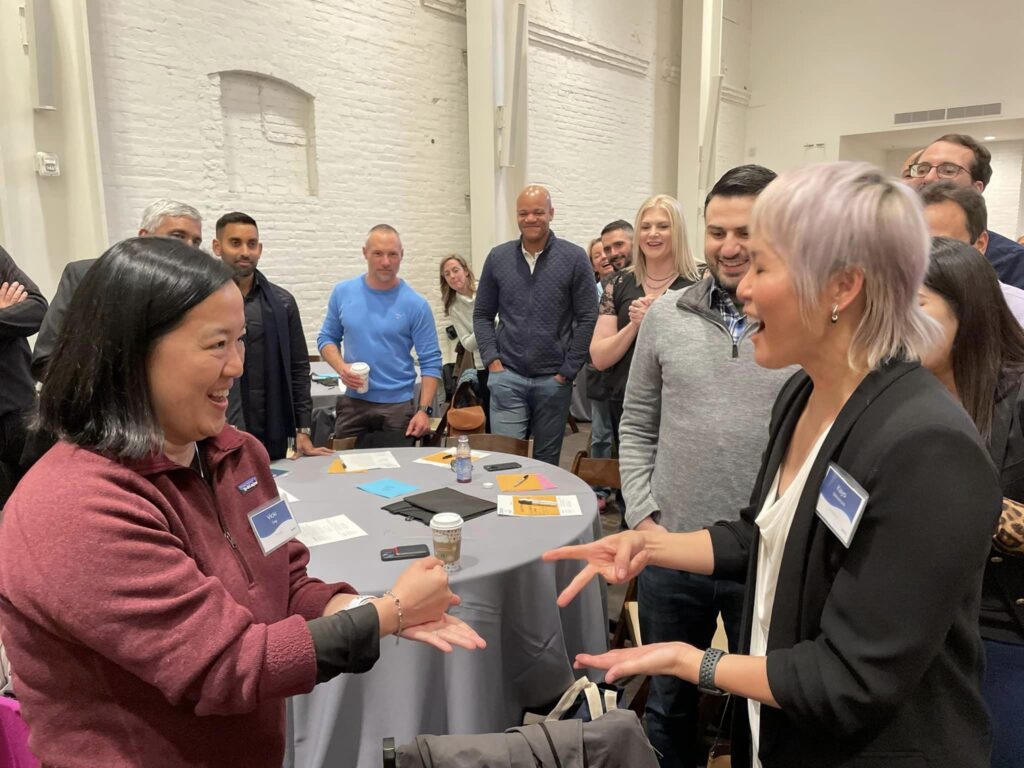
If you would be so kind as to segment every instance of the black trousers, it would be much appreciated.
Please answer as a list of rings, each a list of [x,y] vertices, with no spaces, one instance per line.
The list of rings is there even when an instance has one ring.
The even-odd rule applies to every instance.
[[[23,414],[15,412],[0,416],[0,509],[4,505],[23,474],[21,463],[21,459],[26,439],[25,419]]]

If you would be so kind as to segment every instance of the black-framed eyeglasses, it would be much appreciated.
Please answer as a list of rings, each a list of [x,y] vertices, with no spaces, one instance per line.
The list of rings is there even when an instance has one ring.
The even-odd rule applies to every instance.
[[[936,165],[926,162],[918,162],[909,167],[910,177],[915,178],[922,178],[928,175],[930,171],[934,168],[939,179],[954,179],[961,171],[970,174],[969,170],[957,164],[950,162],[944,162]]]

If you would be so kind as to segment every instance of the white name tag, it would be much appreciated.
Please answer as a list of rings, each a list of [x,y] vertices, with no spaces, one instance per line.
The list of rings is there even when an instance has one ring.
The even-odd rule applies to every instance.
[[[848,549],[851,543],[866,506],[869,497],[866,491],[851,477],[835,463],[830,463],[820,488],[816,508],[817,514],[822,520]]]
[[[285,499],[277,498],[261,506],[248,515],[249,521],[264,554],[268,555],[272,552],[298,535],[300,531],[300,526],[294,518]]]

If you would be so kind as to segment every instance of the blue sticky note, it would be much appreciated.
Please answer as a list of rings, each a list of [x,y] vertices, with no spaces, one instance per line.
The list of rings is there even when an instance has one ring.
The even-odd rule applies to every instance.
[[[282,468],[276,467],[271,466],[271,472],[274,477],[280,477],[284,476],[288,474],[290,470]]]
[[[392,479],[383,478],[372,482],[361,484],[357,488],[376,495],[386,498],[391,498],[417,490],[418,487]]]

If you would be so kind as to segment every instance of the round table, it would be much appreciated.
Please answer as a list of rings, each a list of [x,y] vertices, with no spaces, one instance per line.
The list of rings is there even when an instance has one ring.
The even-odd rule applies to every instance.
[[[488,513],[464,522],[461,569],[451,575],[452,589],[463,601],[451,612],[471,624],[489,643],[485,650],[445,654],[421,644],[387,638],[381,640],[381,657],[370,673],[341,676],[291,701],[294,753],[285,764],[308,768],[380,765],[382,738],[392,735],[401,745],[422,733],[486,733],[520,724],[523,709],[549,703],[573,682],[572,658],[581,651],[599,652],[607,648],[607,610],[603,585],[592,582],[569,607],[559,610],[554,599],[580,569],[576,562],[542,563],[538,556],[549,548],[592,540],[601,534],[594,492],[578,478],[557,467],[526,458],[494,453],[474,462],[473,482],[459,485],[449,468],[415,463],[415,459],[438,451],[434,448],[389,448],[401,467],[348,474],[327,474],[332,457],[311,457],[274,464],[289,473],[278,478],[279,487],[298,499],[290,505],[299,523],[344,513],[368,535],[311,548],[309,574],[328,581],[348,581],[362,593],[380,593],[391,586],[409,561],[381,562],[380,549],[409,544],[432,544],[429,526],[383,511],[382,506],[395,502],[358,489],[358,485],[387,477],[416,486],[418,492],[450,486],[468,494],[493,499],[498,493],[495,473],[484,471],[482,465],[516,460],[523,467],[509,472],[541,472],[557,486],[548,493],[577,495],[583,516],[548,518],[508,518]],[[483,482],[495,482],[495,488],[483,489]]]

